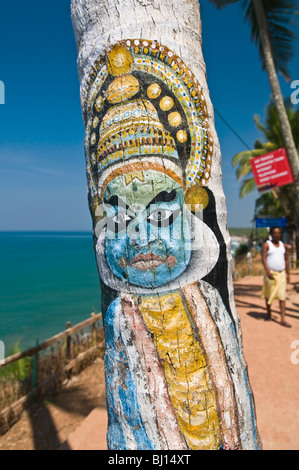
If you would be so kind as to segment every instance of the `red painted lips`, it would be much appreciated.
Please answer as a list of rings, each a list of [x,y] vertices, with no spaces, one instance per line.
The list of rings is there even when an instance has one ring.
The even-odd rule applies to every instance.
[[[145,271],[154,269],[164,263],[170,268],[174,267],[177,263],[177,259],[175,256],[171,255],[164,257],[164,258],[160,256],[153,253],[148,253],[144,254],[139,254],[134,257],[131,262],[127,262],[123,257],[119,262],[122,267],[129,266],[141,271]]]

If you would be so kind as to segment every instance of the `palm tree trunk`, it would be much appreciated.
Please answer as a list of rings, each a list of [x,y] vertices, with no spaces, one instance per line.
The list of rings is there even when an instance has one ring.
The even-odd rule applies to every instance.
[[[287,153],[292,172],[294,177],[296,190],[298,200],[299,202],[299,160],[291,128],[286,111],[283,98],[280,87],[273,58],[271,43],[266,17],[262,0],[252,0],[255,11],[260,34],[261,41],[264,53],[265,64],[269,79],[270,85],[273,95],[273,99],[277,109],[278,116],[280,123]],[[299,215],[299,211],[297,211],[298,217]]]
[[[106,390],[108,417],[108,449],[255,449],[261,447],[256,426],[254,405],[243,350],[240,323],[233,299],[232,266],[229,235],[226,226],[226,210],[221,178],[221,156],[207,84],[201,46],[201,27],[198,0],[154,0],[150,2],[142,0],[72,0],[72,18],[78,50],[78,64],[83,115],[86,129],[85,146],[89,204],[93,222],[95,250],[102,289],[102,306],[106,345],[105,356]]]

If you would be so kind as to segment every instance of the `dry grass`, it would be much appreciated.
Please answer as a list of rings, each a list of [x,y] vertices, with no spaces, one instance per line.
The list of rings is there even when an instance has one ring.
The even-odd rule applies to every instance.
[[[234,278],[236,280],[240,278],[243,278],[247,276],[258,276],[264,274],[264,268],[262,263],[261,254],[256,251],[252,250],[252,262],[251,264],[248,262],[246,254],[235,257],[235,261]]]
[[[41,399],[47,393],[54,393],[58,390],[65,379],[70,379],[71,376],[78,374],[98,357],[103,357],[104,353],[104,335],[102,326],[94,326],[88,327],[73,335],[40,352],[34,358],[26,357],[12,364],[3,367],[0,371],[0,434],[6,432],[18,419],[25,406],[16,407],[13,405],[21,399],[29,394],[29,400],[24,403],[27,407],[32,397],[32,391],[34,394],[34,399]],[[79,361],[74,360],[82,353],[91,350],[94,346],[98,346],[90,354]],[[63,372],[65,367],[72,360],[72,365],[67,372]]]

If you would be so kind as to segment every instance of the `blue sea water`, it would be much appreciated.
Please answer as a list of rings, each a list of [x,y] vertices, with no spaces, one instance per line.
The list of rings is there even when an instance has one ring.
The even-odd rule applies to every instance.
[[[37,340],[41,342],[64,330],[67,320],[73,325],[88,318],[92,312],[101,312],[101,293],[93,247],[92,234],[87,232],[0,232],[0,340],[4,342],[7,356],[10,348],[19,339],[22,350],[35,346]]]

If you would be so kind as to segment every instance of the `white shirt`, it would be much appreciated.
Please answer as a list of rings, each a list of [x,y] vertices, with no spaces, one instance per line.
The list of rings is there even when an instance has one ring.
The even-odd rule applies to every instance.
[[[269,248],[267,254],[267,264],[269,269],[273,271],[281,271],[285,270],[286,266],[285,259],[285,253],[286,251],[283,243],[280,240],[277,248],[270,240],[266,240]]]

